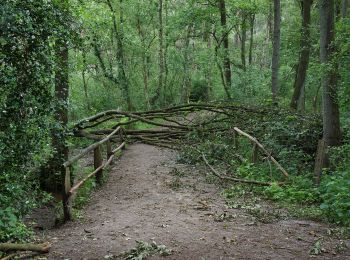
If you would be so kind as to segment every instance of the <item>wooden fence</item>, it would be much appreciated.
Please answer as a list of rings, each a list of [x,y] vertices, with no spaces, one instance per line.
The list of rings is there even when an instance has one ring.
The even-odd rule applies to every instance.
[[[113,131],[113,132],[103,139],[89,146],[82,151],[77,155],[73,157],[64,163],[63,166],[65,170],[64,189],[63,202],[64,220],[66,221],[71,220],[72,216],[71,212],[72,204],[72,195],[88,180],[95,175],[97,184],[101,185],[102,183],[103,171],[107,166],[111,164],[117,152],[125,148],[125,142],[123,136],[123,130],[120,126]],[[72,165],[91,151],[94,151],[94,171],[89,174],[82,179],[78,181],[72,186],[71,179],[72,169]],[[119,133],[119,137],[122,143],[117,147],[113,150],[111,139],[115,137]],[[107,158],[104,162],[102,152],[103,145],[106,145]]]

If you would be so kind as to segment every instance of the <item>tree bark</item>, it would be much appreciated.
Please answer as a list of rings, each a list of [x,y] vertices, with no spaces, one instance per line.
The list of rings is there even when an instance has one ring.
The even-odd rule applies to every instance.
[[[68,50],[68,45],[65,39],[58,39],[56,42],[56,63],[55,86],[55,94],[56,104],[54,116],[55,122],[57,122],[59,126],[54,129],[52,139],[53,153],[54,155],[50,163],[53,175],[59,173],[60,173],[60,178],[59,183],[53,184],[56,186],[48,189],[55,191],[57,186],[58,186],[61,191],[63,198],[63,207],[65,215],[70,219],[70,212],[66,211],[65,203],[68,203],[68,198],[65,191],[64,181],[66,172],[63,163],[68,160],[69,154],[69,149],[66,143],[68,120],[68,105],[69,93]]]
[[[348,16],[349,8],[350,1],[348,0],[343,0],[342,3],[341,12],[341,16],[344,18]]]
[[[252,65],[252,59],[253,61],[252,55],[253,57],[254,40],[254,31],[255,19],[255,15],[254,13],[250,15],[250,36],[249,53],[249,65]]]
[[[5,251],[3,252],[12,251],[31,251],[43,253],[48,253],[51,247],[51,244],[47,243],[39,244],[34,244],[26,243],[22,244],[10,243],[0,243],[0,251]]]
[[[246,24],[247,15],[243,12],[242,16],[241,27],[241,61],[243,70],[246,71],[246,48],[247,30],[247,22]]]
[[[132,101],[130,95],[129,85],[125,70],[126,65],[124,51],[124,45],[123,41],[124,37],[123,28],[123,0],[119,0],[119,24],[118,24],[115,10],[110,0],[107,0],[107,4],[112,14],[113,25],[114,35],[116,39],[117,43],[117,47],[116,56],[118,64],[118,82],[122,91],[123,96],[127,104],[128,110],[131,111],[133,110],[133,106]]]
[[[149,97],[149,93],[148,88],[149,82],[148,84],[149,78],[148,59],[148,53],[147,55],[148,49],[146,46],[145,34],[143,30],[142,30],[140,18],[138,15],[137,20],[137,28],[139,36],[141,41],[142,49],[142,71],[144,87],[144,93],[146,105],[149,110],[151,107]]]
[[[212,98],[212,84],[213,86],[212,79],[212,75],[211,64],[209,61],[208,63],[205,70],[205,76],[207,85],[206,96],[206,101],[210,101]],[[206,41],[208,50],[212,50],[212,40],[211,35],[209,32]],[[206,24],[207,30],[208,32],[212,30],[212,28]]]
[[[190,61],[190,37],[193,25],[189,25],[187,29],[186,40],[185,38],[184,55],[184,60],[183,64],[184,74],[184,79],[182,93],[182,103],[187,104],[189,103],[191,88],[191,80]]]
[[[335,38],[335,5],[334,0],[320,0],[319,6],[320,8],[320,53],[321,63],[325,68],[322,79],[323,97],[323,133],[325,142],[329,146],[335,146],[340,144],[341,138],[340,127],[339,110],[337,96],[337,81],[338,77],[334,65],[331,64],[332,58],[335,52],[335,46],[332,44]]]
[[[268,0],[269,2],[269,12],[267,18],[267,35],[268,40],[273,40],[273,7],[272,0]]]
[[[280,0],[274,0],[274,24],[273,29],[274,27],[273,38],[273,45],[272,66],[272,99],[274,104],[277,104],[277,99],[279,88],[279,73],[280,51],[280,37],[281,15],[281,9]]]
[[[163,62],[164,66],[164,81],[163,85],[164,91],[164,104],[166,105],[170,103],[171,101],[172,89],[170,89],[171,85],[168,85],[168,76],[169,76],[168,59],[167,61],[169,45],[167,39],[169,35],[169,30],[167,29],[168,25],[168,20],[169,11],[168,0],[163,0],[164,2],[164,13],[165,13],[163,29],[164,33],[165,36],[163,41],[165,41],[164,46]]]
[[[82,51],[83,65],[82,73],[83,85],[85,98],[86,106],[87,110],[90,111],[91,109],[90,102],[88,96],[88,89],[86,77],[86,65],[87,67],[86,60],[86,55],[84,51],[84,50]]]
[[[229,40],[227,26],[227,18],[225,0],[219,0],[218,5],[218,6],[220,13],[220,18],[222,30],[223,38],[222,42],[223,42],[224,51],[223,66],[225,82],[225,89],[227,96],[228,99],[232,99],[229,91],[231,87],[232,83],[231,62],[230,63],[229,52]]]
[[[300,48],[299,61],[296,72],[296,76],[294,84],[294,90],[290,105],[293,110],[301,110],[301,107],[304,107],[302,103],[306,103],[302,100],[302,95],[305,90],[305,82],[309,63],[310,51],[310,34],[311,12],[311,8],[313,0],[301,0],[302,8],[302,24],[301,35]]]
[[[158,38],[159,42],[158,51],[158,64],[159,68],[158,81],[158,85],[155,96],[152,98],[151,103],[154,105],[156,101],[160,98],[160,103],[163,104],[164,90],[164,78],[165,74],[164,55],[164,38],[163,17],[163,0],[158,0]]]

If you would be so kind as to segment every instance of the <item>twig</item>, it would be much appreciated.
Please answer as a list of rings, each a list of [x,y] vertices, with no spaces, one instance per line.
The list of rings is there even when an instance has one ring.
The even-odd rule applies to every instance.
[[[214,175],[223,180],[233,181],[236,182],[252,184],[263,186],[270,186],[274,183],[267,182],[263,182],[251,180],[235,178],[231,177],[224,176],[221,174],[210,165],[205,156],[202,152],[201,155],[201,157],[205,163]]]

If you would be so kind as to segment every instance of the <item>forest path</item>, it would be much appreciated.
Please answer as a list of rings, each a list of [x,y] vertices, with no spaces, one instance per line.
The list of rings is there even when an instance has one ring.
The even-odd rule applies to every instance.
[[[317,240],[327,234],[327,227],[321,224],[308,221],[284,220],[269,224],[256,223],[253,217],[240,209],[229,209],[219,193],[221,188],[214,184],[209,184],[201,174],[194,167],[178,164],[176,160],[176,152],[143,144],[135,144],[128,147],[121,158],[115,163],[110,172],[108,182],[98,191],[94,192],[90,201],[83,211],[83,219],[68,223],[57,229],[43,231],[44,238],[53,244],[48,259],[123,259],[121,252],[128,251],[136,246],[136,241],[157,242],[174,251],[167,259],[310,259],[309,250]],[[316,257],[316,259],[345,259],[346,255],[333,255],[330,248],[328,252]],[[326,239],[324,246],[333,245],[339,241],[329,238],[330,242]],[[161,256],[154,255],[148,259],[161,259]],[[348,249],[345,254],[349,255]]]

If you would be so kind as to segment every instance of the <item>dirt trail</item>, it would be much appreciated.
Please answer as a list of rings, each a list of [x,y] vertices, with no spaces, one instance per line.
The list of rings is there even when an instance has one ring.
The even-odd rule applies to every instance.
[[[309,250],[317,239],[321,236],[326,236],[327,227],[321,224],[307,221],[279,221],[272,224],[254,223],[254,218],[243,211],[238,209],[228,209],[219,193],[220,189],[216,185],[207,183],[202,175],[198,174],[192,167],[176,164],[176,153],[168,150],[142,144],[136,144],[128,147],[121,159],[117,161],[111,170],[108,182],[99,190],[95,192],[83,213],[84,219],[71,222],[58,229],[43,231],[42,235],[54,245],[47,259],[109,259],[113,256],[118,259],[122,259],[121,253],[135,247],[136,240],[150,242],[154,241],[173,250],[172,254],[164,259],[310,259]],[[324,247],[329,251],[311,259],[347,259],[350,254],[348,249],[342,254],[333,254],[333,248],[339,241],[329,238],[324,241]],[[231,219],[218,219],[224,214]],[[160,259],[160,256],[154,256],[149,259]]]

